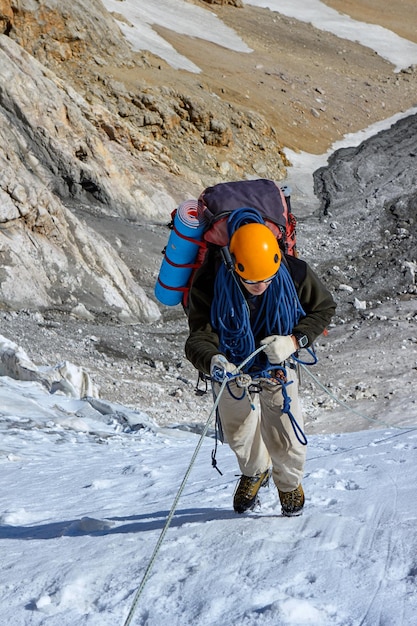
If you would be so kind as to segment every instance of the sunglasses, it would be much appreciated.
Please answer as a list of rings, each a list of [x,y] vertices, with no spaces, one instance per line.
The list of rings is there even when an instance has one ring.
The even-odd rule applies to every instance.
[[[244,283],[250,285],[254,285],[263,283],[268,284],[272,282],[276,275],[275,273],[272,277],[263,280],[255,281],[249,280],[244,278],[240,276],[240,280]]]

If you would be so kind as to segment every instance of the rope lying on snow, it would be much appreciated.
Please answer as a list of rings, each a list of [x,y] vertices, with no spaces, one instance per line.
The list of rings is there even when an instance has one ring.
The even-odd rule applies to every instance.
[[[217,406],[228,379],[225,379],[220,390],[218,397],[208,418],[184,477],[176,495],[164,526],[162,530],[140,584],[137,590],[129,613],[123,625],[128,626],[131,622],[140,597],[147,581],[167,531],[170,525],[180,498],[190,474],[193,466],[208,430],[212,417],[217,408]]]

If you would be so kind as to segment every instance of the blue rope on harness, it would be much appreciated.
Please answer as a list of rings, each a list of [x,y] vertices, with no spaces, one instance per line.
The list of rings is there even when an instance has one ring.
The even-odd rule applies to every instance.
[[[283,398],[283,406],[282,411],[288,415],[290,421],[293,428],[294,433],[298,441],[303,445],[307,445],[308,441],[304,432],[301,428],[296,419],[290,410],[290,406],[291,400],[286,389],[287,385],[292,383],[292,381],[288,382],[281,381],[281,390]],[[285,368],[284,367],[280,368],[275,369],[281,369],[285,376]]]

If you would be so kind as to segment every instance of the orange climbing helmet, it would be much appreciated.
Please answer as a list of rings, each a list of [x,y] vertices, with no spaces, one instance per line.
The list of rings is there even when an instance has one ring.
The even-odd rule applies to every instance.
[[[245,280],[253,282],[264,281],[274,276],[279,268],[281,260],[281,252],[276,238],[270,229],[266,225],[259,223],[249,223],[241,226],[235,231],[231,238],[229,247],[234,263],[234,268],[237,274]]]

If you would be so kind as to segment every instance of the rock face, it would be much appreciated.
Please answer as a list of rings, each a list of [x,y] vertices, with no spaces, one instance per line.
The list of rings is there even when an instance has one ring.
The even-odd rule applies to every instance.
[[[2,87],[0,104],[8,125],[25,138],[28,156],[22,158],[23,164],[57,196],[63,200],[67,198],[84,199],[93,198],[103,205],[103,210],[111,209],[131,219],[151,215],[155,218],[162,218],[172,201],[161,184],[138,177],[138,173],[145,165],[142,153],[131,154],[120,142],[114,141],[116,121],[104,107],[91,106],[79,94],[7,37],[0,35],[1,73]],[[151,195],[155,200],[146,200]]]
[[[322,211],[333,235],[329,239],[333,260],[327,265],[338,267],[339,275],[331,268],[336,288],[338,281],[351,284],[360,300],[367,300],[398,296],[409,297],[417,292],[415,274],[417,263],[417,114],[400,120],[390,128],[365,141],[359,147],[338,150],[330,157],[328,166],[317,170],[314,175],[316,193],[322,200]]]
[[[1,297],[4,308],[63,306],[74,306],[80,301],[93,311],[112,308],[122,316],[150,321],[159,318],[159,311],[134,281],[129,271],[106,241],[81,224],[63,204],[60,199],[65,187],[77,196],[83,188],[86,192],[99,191],[109,206],[119,198],[121,206],[130,204],[126,193],[112,192],[110,177],[105,175],[106,170],[120,173],[120,191],[124,180],[122,168],[118,168],[116,155],[108,149],[88,119],[89,110],[80,97],[7,37],[0,36],[1,89],[0,94],[0,135],[2,149],[0,153],[0,201]],[[89,163],[88,154],[95,156]],[[101,180],[96,186],[94,180]]]
[[[158,307],[148,299],[114,249],[101,237],[76,218],[68,207],[68,201],[92,202],[105,213],[115,212],[130,219],[149,218],[164,219],[175,202],[163,182],[170,175],[159,159],[164,151],[154,148],[147,153],[144,142],[134,154],[121,141],[115,141],[117,122],[105,108],[88,104],[77,92],[29,54],[9,36],[0,35],[0,246],[1,277],[0,298],[3,309],[58,307],[70,311],[80,303],[93,313],[110,312],[126,321],[154,321],[160,317]],[[39,47],[41,57],[49,53],[63,58],[69,54],[65,41],[60,48],[40,32],[42,15],[38,15],[21,30],[23,40],[37,26],[37,37],[31,40],[33,45]],[[35,7],[40,12],[47,10],[44,4],[20,2],[14,13],[8,2],[0,4],[0,22],[4,32],[9,34],[26,9]],[[98,30],[109,31],[112,21],[106,26],[93,19],[87,20],[88,12],[84,12],[84,33],[90,28],[89,40],[101,37]],[[125,43],[118,41],[112,42],[123,53]],[[141,180],[137,173],[146,170],[151,172]],[[91,3],[91,11],[100,7],[100,3]],[[59,16],[61,23],[65,23],[65,11]],[[79,35],[71,39],[82,40],[82,28]],[[53,21],[48,23],[51,30],[56,26]],[[81,7],[75,3],[74,12]]]
[[[175,205],[217,182],[245,177],[284,178],[286,162],[279,143],[284,136],[287,146],[320,155],[342,136],[415,105],[415,66],[398,73],[372,51],[264,9],[241,5],[240,0],[207,0],[224,22],[238,32],[255,53],[244,56],[165,29],[162,35],[203,69],[200,76],[174,71],[159,58],[147,53],[132,53],[113,18],[98,0],[0,0],[0,314],[2,334],[19,342],[33,364],[37,362],[51,374],[40,378],[37,367],[15,358],[14,350],[4,352],[2,374],[41,381],[50,389],[73,373],[66,363],[79,363],[98,385],[102,397],[142,407],[162,425],[204,423],[211,408],[210,394],[194,398],[196,371],[183,357],[188,324],[180,307],[158,308],[151,297],[162,250],[170,233],[164,227]],[[321,212],[306,206],[305,218],[292,203],[298,221],[297,244],[300,252],[334,293],[338,306],[334,323],[317,343],[319,376],[344,398],[380,398],[369,413],[384,418],[397,391],[392,382],[392,366],[411,395],[415,385],[416,201],[416,119],[411,117],[355,149],[338,151],[315,177],[317,193],[324,199]],[[323,393],[319,400],[305,386],[306,407],[325,409],[332,405]],[[328,432],[336,432],[333,410]],[[345,409],[338,424],[346,430]]]

